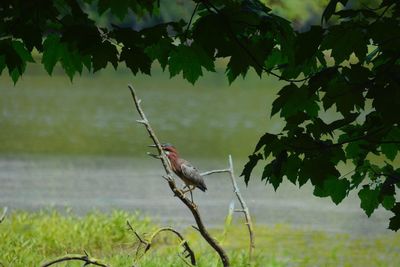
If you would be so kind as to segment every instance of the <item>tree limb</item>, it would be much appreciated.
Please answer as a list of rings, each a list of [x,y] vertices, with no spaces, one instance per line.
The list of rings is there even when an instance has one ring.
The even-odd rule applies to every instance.
[[[162,149],[161,144],[158,139],[150,125],[140,105],[141,100],[137,98],[136,93],[132,86],[128,85],[135,105],[138,112],[143,121],[142,123],[146,128],[151,138],[156,146],[158,151],[160,155],[160,159],[162,163],[166,173],[164,177],[167,181],[170,188],[173,192],[175,196],[179,198],[190,210],[195,220],[200,232],[203,237],[207,242],[218,254],[221,260],[224,267],[230,266],[229,259],[226,253],[222,247],[218,243],[209,233],[206,228],[203,222],[200,214],[196,205],[187,198],[185,196],[182,191],[178,189],[173,178],[173,174],[167,157]]]

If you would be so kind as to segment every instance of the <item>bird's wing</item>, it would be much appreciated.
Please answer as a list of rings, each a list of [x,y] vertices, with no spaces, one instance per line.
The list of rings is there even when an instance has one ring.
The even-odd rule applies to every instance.
[[[200,175],[199,171],[192,165],[188,162],[185,162],[181,164],[181,166],[182,172],[185,177],[195,178]]]

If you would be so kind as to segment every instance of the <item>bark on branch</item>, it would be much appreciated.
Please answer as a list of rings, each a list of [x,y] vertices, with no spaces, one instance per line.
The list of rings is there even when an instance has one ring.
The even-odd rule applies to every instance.
[[[235,212],[240,212],[244,214],[245,219],[249,234],[249,262],[251,262],[253,253],[255,246],[255,238],[252,221],[248,207],[241,194],[235,178],[234,170],[233,165],[233,161],[231,155],[229,155],[229,168],[225,169],[217,170],[213,170],[200,174],[203,176],[209,175],[217,173],[221,173],[228,172],[230,175],[231,180],[235,195],[236,195],[239,202],[241,206],[241,209],[235,210]]]
[[[131,85],[128,85],[135,105],[138,112],[141,118],[138,122],[145,126],[151,138],[156,146],[158,151],[160,155],[160,159],[166,172],[166,176],[163,176],[167,181],[170,188],[173,192],[175,196],[179,198],[190,210],[195,220],[198,227],[199,231],[203,237],[208,243],[218,254],[221,260],[224,267],[230,266],[229,259],[226,253],[222,247],[218,244],[217,240],[212,237],[207,230],[203,222],[197,206],[193,203],[187,198],[185,196],[182,191],[178,189],[173,178],[173,173],[170,167],[168,159],[162,149],[161,145],[141,107],[141,100],[138,98],[134,89]]]

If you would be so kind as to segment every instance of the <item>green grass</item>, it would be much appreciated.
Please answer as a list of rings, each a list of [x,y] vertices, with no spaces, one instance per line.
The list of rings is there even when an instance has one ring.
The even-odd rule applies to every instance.
[[[19,212],[11,213],[0,226],[0,266],[36,266],[49,260],[68,254],[83,254],[84,249],[92,256],[112,266],[131,266],[135,262],[139,266],[157,267],[162,266],[186,266],[177,255],[178,240],[166,234],[162,234],[157,238],[156,243],[148,253],[138,261],[135,261],[135,246],[137,241],[133,234],[127,230],[126,221],[129,220],[138,233],[150,233],[156,229],[157,225],[146,218],[120,211],[116,211],[111,214],[94,212],[82,217],[78,217],[68,212],[63,214],[50,210],[35,213]],[[341,234],[330,234],[316,231],[295,229],[282,225],[277,225],[273,227],[256,227],[256,251],[253,265],[262,267],[303,266],[400,266],[400,237],[396,234],[366,238],[356,238]],[[244,225],[234,225],[230,227],[224,243],[230,257],[232,266],[246,266],[248,237]],[[220,266],[218,258],[208,245],[203,241],[195,230],[188,228],[184,233],[195,252],[199,266]],[[213,236],[221,237],[222,230],[212,229]],[[82,266],[82,263],[71,263],[63,266]]]

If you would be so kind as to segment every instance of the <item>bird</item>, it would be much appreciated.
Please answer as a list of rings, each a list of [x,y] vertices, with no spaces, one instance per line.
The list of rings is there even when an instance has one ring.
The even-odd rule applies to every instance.
[[[172,144],[167,143],[165,144],[160,144],[163,150],[169,160],[172,171],[185,183],[185,187],[183,189],[187,188],[187,190],[182,192],[185,193],[190,192],[192,201],[193,202],[192,192],[195,188],[199,188],[201,191],[205,192],[207,189],[207,187],[202,176],[197,168],[196,168],[188,161],[180,157],[180,156],[177,150]],[[152,145],[153,148],[156,145]]]

